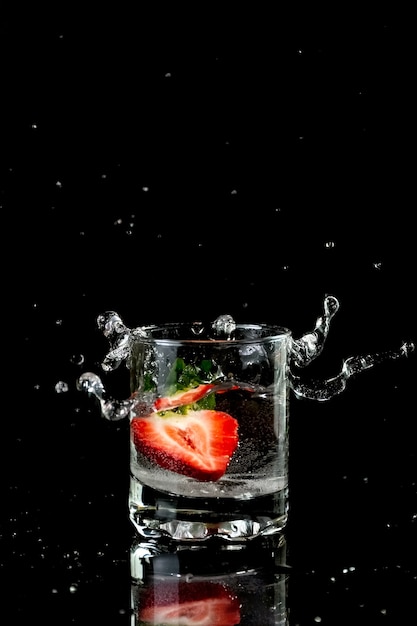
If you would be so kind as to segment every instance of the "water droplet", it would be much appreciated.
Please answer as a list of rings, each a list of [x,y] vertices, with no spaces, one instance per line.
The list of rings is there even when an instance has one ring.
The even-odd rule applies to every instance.
[[[202,334],[203,333],[205,329],[203,324],[200,322],[194,322],[191,327],[191,332],[195,335],[197,336]]]
[[[67,393],[69,388],[67,383],[63,381],[60,381],[56,383],[55,387],[55,391],[58,393]]]
[[[83,364],[85,359],[83,354],[75,354],[71,356],[70,361],[72,363],[76,365],[81,365]]]
[[[236,330],[236,324],[231,315],[225,314],[227,315],[222,315],[217,318],[212,324],[212,328],[215,333],[219,338],[223,336],[230,340],[231,334]]]
[[[80,376],[77,382],[77,386],[78,390],[87,392],[95,396],[100,400],[103,396],[104,392],[104,388],[103,384],[101,380],[97,375],[92,373],[86,372]]]
[[[400,352],[402,356],[409,356],[415,349],[415,344],[412,342],[403,342],[403,343],[400,348]]]

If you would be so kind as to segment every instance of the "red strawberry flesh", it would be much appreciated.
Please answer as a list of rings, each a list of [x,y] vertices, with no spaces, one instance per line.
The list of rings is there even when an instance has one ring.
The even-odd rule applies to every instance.
[[[134,442],[136,449],[162,468],[202,481],[216,481],[224,474],[238,443],[238,422],[227,413],[213,410],[190,411],[185,415],[169,412],[162,415],[154,413],[144,417],[133,418],[131,424]]]
[[[183,391],[179,391],[170,396],[162,397],[156,399],[154,405],[156,411],[166,410],[196,402],[204,397],[214,386],[213,384],[201,384],[196,387]]]

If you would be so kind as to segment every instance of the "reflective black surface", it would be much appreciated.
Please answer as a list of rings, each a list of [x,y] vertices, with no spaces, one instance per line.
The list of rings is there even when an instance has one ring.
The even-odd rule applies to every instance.
[[[11,16],[4,10],[0,28],[2,84],[0,201],[3,227],[3,423],[1,446],[0,570],[3,611],[13,625],[50,617],[62,624],[90,624],[94,619],[129,625],[131,618],[130,550],[135,538],[127,516],[128,460],[127,424],[103,421],[95,404],[76,389],[76,378],[85,370],[101,373],[100,364],[108,346],[96,326],[97,314],[115,309],[129,326],[185,319],[211,319],[228,312],[241,322],[263,321],[290,327],[296,336],[313,327],[326,293],[334,294],[341,302],[322,355],[306,372],[307,378],[336,375],[347,356],[399,349],[403,341],[416,341],[415,272],[415,234],[412,205],[412,43],[408,16],[395,11],[338,15],[315,12],[277,19],[267,8],[251,8],[226,15],[224,10],[139,12],[135,17],[124,10],[76,13],[34,11]],[[414,430],[416,355],[379,365],[351,380],[343,393],[326,403],[292,400],[290,438],[291,513],[285,548],[288,624],[399,624],[413,615],[416,582],[417,474]],[[128,372],[123,368],[104,378],[112,393],[123,399],[129,394]],[[258,577],[261,594],[265,580],[263,572]]]

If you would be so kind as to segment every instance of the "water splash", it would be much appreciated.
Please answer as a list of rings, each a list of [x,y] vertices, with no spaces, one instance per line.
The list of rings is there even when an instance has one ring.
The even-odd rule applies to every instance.
[[[321,354],[323,347],[328,335],[331,321],[333,317],[339,308],[339,301],[333,296],[328,295],[324,300],[323,305],[323,314],[317,319],[314,330],[304,334],[300,339],[292,341],[291,362],[299,368],[305,367]]]
[[[104,386],[100,377],[95,374],[87,371],[86,373],[82,374],[77,381],[77,390],[86,392],[97,400],[100,406],[102,417],[112,421],[117,421],[128,417],[136,401],[133,397],[126,400],[119,401],[112,398],[108,398]]]
[[[231,315],[220,315],[212,324],[212,329],[217,339],[224,338],[230,340],[232,334],[236,328],[236,323]]]
[[[349,379],[360,373],[386,361],[408,356],[415,348],[414,343],[404,342],[398,351],[389,351],[363,356],[352,356],[343,361],[341,370],[336,376],[319,381],[305,382],[294,372],[294,368],[304,368],[321,354],[329,332],[331,320],[339,308],[339,301],[333,296],[329,295],[324,298],[322,315],[317,318],[314,329],[303,335],[298,339],[290,339],[290,346],[288,376],[290,386],[296,397],[319,401],[329,400],[343,392]],[[129,328],[123,323],[119,315],[113,311],[109,311],[97,317],[97,326],[109,340],[110,348],[101,365],[103,370],[107,372],[115,369],[123,362],[130,368],[131,347],[138,339],[149,337],[146,327]],[[134,394],[127,400],[119,401],[108,397],[100,377],[93,373],[87,371],[77,380],[77,388],[95,397],[100,405],[102,416],[111,421],[115,421],[126,418],[134,408],[136,412],[151,412],[152,404]],[[231,315],[221,315],[210,325],[215,339],[233,340],[233,334],[237,326]],[[205,329],[201,322],[194,322],[191,328],[193,334],[199,336]],[[231,381],[225,382],[218,379],[215,390],[219,391],[218,385],[226,384],[230,385]],[[256,388],[250,391],[262,394],[265,390]],[[238,381],[231,382],[238,385]]]
[[[147,333],[143,328],[139,327],[132,330],[124,325],[119,315],[113,311],[109,311],[97,317],[97,323],[98,327],[109,341],[111,348],[102,363],[102,367],[104,371],[110,371],[116,369],[124,360],[128,365],[130,358],[132,341],[139,337],[146,337]]]
[[[404,342],[398,351],[387,351],[371,355],[351,357],[347,358],[343,363],[340,373],[335,377],[320,381],[305,383],[290,370],[289,376],[291,387],[297,397],[302,398],[320,401],[325,401],[330,400],[344,391],[349,379],[360,373],[386,361],[399,359],[410,354],[414,351],[415,347],[412,342]]]

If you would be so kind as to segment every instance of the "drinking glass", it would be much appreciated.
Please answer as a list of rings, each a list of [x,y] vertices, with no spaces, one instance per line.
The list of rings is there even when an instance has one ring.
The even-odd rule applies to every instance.
[[[132,397],[130,408],[130,472],[129,515],[134,526],[142,538],[180,542],[204,542],[213,539],[242,543],[284,531],[288,515],[288,419],[289,391],[287,365],[291,333],[286,328],[261,324],[229,324],[227,317],[212,324],[194,323],[170,323],[146,327],[131,341],[129,366]]]

